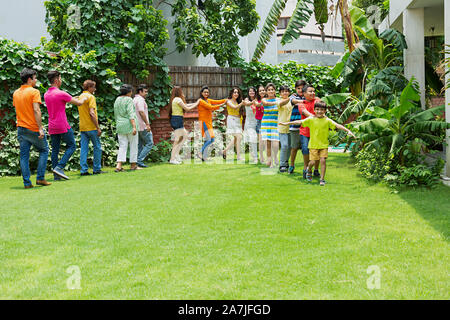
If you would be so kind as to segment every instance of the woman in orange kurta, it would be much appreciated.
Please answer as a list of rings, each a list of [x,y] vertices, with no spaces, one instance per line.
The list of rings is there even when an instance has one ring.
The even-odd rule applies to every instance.
[[[209,88],[206,86],[201,89],[200,94],[200,101],[198,107],[199,120],[202,131],[202,135],[206,140],[202,148],[201,153],[198,157],[205,161],[207,157],[208,152],[208,148],[214,141],[214,135],[212,123],[212,111],[217,110],[225,104],[227,99],[215,100],[209,99]]]

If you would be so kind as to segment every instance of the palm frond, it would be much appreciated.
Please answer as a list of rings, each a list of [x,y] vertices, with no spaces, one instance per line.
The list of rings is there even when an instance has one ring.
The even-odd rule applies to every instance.
[[[281,39],[281,44],[284,45],[291,42],[299,37],[301,33],[301,29],[305,27],[309,21],[313,12],[310,8],[313,4],[313,0],[298,0],[296,7],[291,17],[284,33]]]
[[[255,50],[253,56],[252,60],[257,60],[261,58],[264,52],[266,47],[270,40],[278,24],[280,16],[286,5],[287,0],[275,0],[270,10],[266,19],[263,27]]]

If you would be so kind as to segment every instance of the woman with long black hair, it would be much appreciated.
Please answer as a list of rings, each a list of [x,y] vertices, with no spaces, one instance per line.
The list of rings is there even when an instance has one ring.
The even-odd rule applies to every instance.
[[[241,90],[235,86],[230,92],[226,103],[228,116],[227,117],[227,125],[226,134],[231,135],[231,141],[223,152],[223,157],[226,158],[226,153],[234,146],[236,147],[237,161],[241,160],[240,155],[240,145],[242,138],[242,130],[240,110],[244,104]]]
[[[209,99],[210,92],[208,86],[201,87],[198,109],[199,117],[199,121],[202,131],[202,135],[205,140],[205,142],[202,148],[201,153],[196,156],[203,160],[204,162],[207,158],[208,152],[208,148],[214,141],[215,136],[214,135],[212,123],[212,111],[216,110],[225,105],[227,99],[217,100]]]

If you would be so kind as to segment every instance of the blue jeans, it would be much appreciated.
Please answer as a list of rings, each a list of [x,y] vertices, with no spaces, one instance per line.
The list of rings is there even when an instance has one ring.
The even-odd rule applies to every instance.
[[[153,137],[152,132],[149,132],[145,130],[137,132],[139,136],[138,151],[138,155],[137,164],[140,165],[144,165],[144,161],[147,156],[151,150],[154,144],[153,141]]]
[[[304,155],[309,155],[309,151],[308,144],[309,146],[310,137],[305,137],[307,136],[300,135],[301,147],[303,156]]]
[[[60,169],[64,170],[65,166],[76,149],[76,145],[73,130],[69,128],[68,132],[61,134],[54,134],[50,135],[51,139],[52,153],[51,152],[52,167],[53,169],[57,167]],[[63,156],[59,162],[59,152],[60,148],[61,140],[65,142],[67,147],[65,152]]]
[[[34,132],[26,128],[18,127],[17,131],[19,144],[20,144],[20,164],[23,180],[25,186],[29,186],[32,184],[30,180],[30,171],[29,166],[30,150],[32,145],[39,153],[39,157],[37,171],[37,181],[44,180],[45,178],[45,172],[47,164],[49,149],[48,150],[47,135],[43,139],[39,139],[39,132]]]
[[[216,139],[212,138],[206,125],[204,121],[203,123],[203,127],[205,135],[205,138],[206,140],[201,150],[203,159],[206,159],[208,155],[208,148],[215,140]]]
[[[289,165],[289,160],[291,148],[291,143],[290,134],[288,133],[279,133],[280,142],[281,146],[280,153],[280,167],[288,167]]]
[[[88,168],[87,160],[89,148],[89,142],[92,141],[93,147],[93,172],[101,172],[101,167],[102,151],[100,139],[97,134],[97,130],[92,131],[85,131],[81,132],[81,140],[80,159],[81,173],[85,173],[88,172],[89,166]]]

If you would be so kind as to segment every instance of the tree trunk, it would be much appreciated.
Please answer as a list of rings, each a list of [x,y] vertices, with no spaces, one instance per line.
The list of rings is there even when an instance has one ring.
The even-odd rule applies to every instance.
[[[348,3],[347,0],[338,0],[338,5],[340,10],[342,21],[344,28],[346,36],[348,48],[350,53],[355,50],[355,43],[359,41],[355,36],[348,7]],[[361,83],[356,83],[350,87],[353,96],[358,97],[362,91],[362,87]]]

